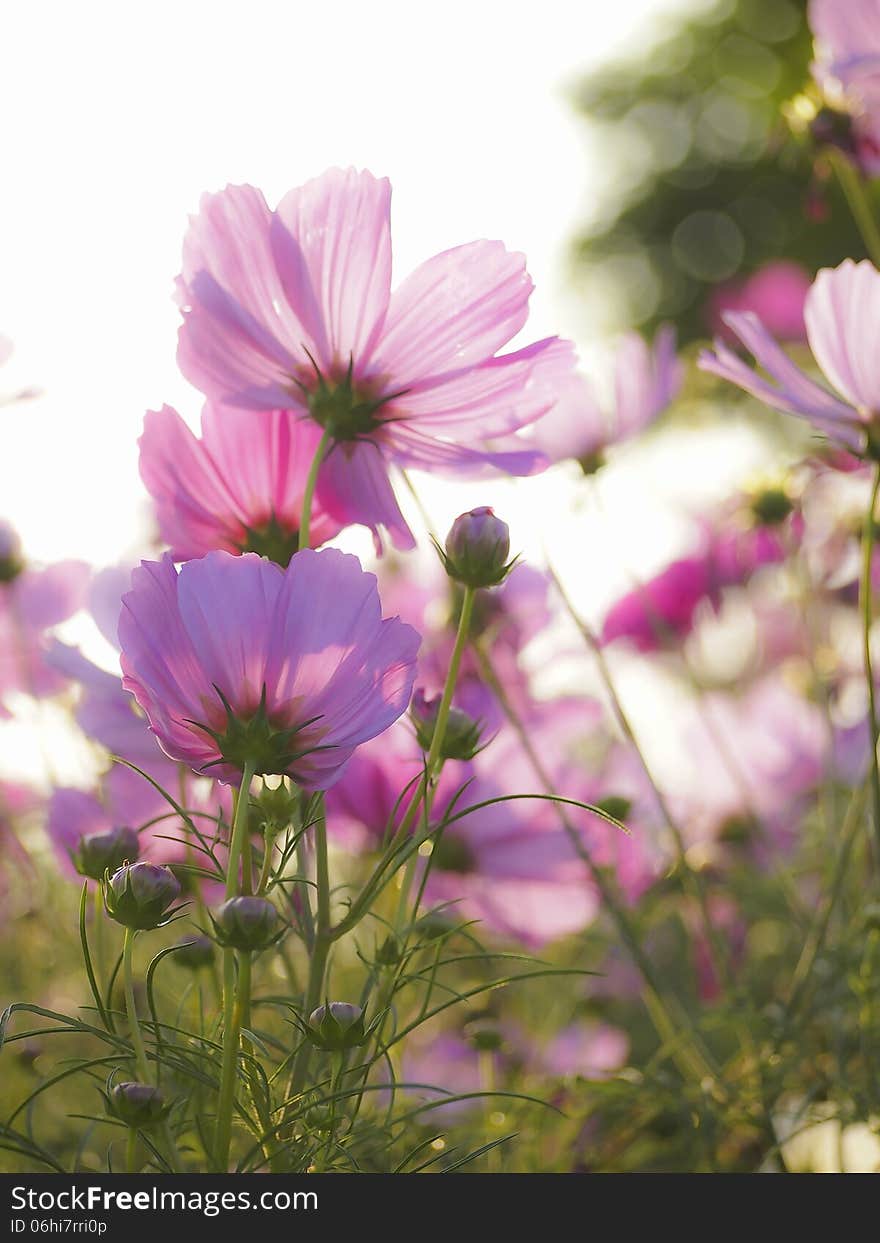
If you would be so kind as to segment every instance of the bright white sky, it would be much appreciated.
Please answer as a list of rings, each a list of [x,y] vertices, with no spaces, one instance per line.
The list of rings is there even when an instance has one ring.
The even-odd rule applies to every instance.
[[[170,299],[185,225],[202,191],[250,180],[274,202],[286,189],[336,163],[367,166],[393,181],[395,262],[398,275],[439,249],[485,235],[526,252],[537,285],[528,335],[583,335],[576,292],[567,282],[565,247],[603,177],[568,95],[583,69],[644,38],[647,15],[681,5],[684,0],[544,0],[540,3],[452,0],[436,5],[376,0],[304,4],[293,1],[130,3],[20,1],[5,8],[0,46],[0,115],[4,116],[2,222],[0,233],[0,330],[17,342],[15,360],[0,373],[1,388],[37,383],[46,395],[0,414],[0,510],[17,525],[34,557],[84,556],[100,565],[140,550],[148,512],[137,474],[135,444],[145,409],[169,401],[194,422],[200,399],[175,372],[177,312]]]
[[[393,232],[397,278],[435,251],[479,237],[496,237],[527,254],[535,285],[528,339],[558,332],[586,344],[582,306],[568,276],[566,249],[592,198],[608,183],[608,174],[570,98],[581,73],[614,53],[643,45],[653,16],[689,0],[451,0],[431,5],[400,0],[251,1],[157,0],[143,6],[96,0],[14,0],[4,8],[0,54],[3,192],[0,237],[0,331],[16,341],[15,359],[0,372],[0,392],[32,383],[45,391],[38,400],[0,410],[0,513],[19,527],[28,553],[39,560],[81,556],[99,566],[141,555],[150,526],[148,504],[137,474],[137,442],[144,411],[168,401],[195,424],[201,400],[175,371],[177,313],[170,296],[186,222],[204,190],[243,180],[260,186],[272,204],[290,187],[334,164],[366,166],[394,182]],[[602,473],[602,509],[573,500],[576,472],[566,466],[522,485],[425,483],[426,500],[441,532],[462,509],[490,502],[511,522],[514,546],[535,559],[546,542],[584,607],[606,599],[680,535],[679,503],[742,473],[756,455],[747,441],[709,436],[665,441]]]

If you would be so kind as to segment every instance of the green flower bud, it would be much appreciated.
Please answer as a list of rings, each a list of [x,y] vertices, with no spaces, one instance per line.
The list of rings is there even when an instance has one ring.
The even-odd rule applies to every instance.
[[[139,862],[121,867],[104,883],[104,901],[107,912],[116,922],[135,930],[147,930],[157,928],[167,921],[164,917],[170,906],[180,894],[180,885],[170,869],[148,862]]]
[[[383,966],[394,966],[399,962],[401,954],[401,948],[397,938],[393,934],[389,934],[382,943],[376,950],[376,964]]]
[[[262,789],[253,804],[260,819],[260,826],[275,834],[297,822],[300,801],[298,791],[283,779],[277,787],[271,788],[264,784]]]
[[[128,1081],[115,1084],[110,1092],[109,1103],[111,1112],[128,1127],[145,1129],[160,1121],[166,1113],[166,1108],[163,1094],[157,1087],[134,1081]]]
[[[461,709],[452,706],[449,711],[440,753],[441,759],[461,760],[465,761],[473,758],[480,748],[481,734],[481,725]],[[410,715],[414,725],[419,746],[426,752],[430,750],[436,726],[441,699],[439,695],[429,700],[422,689],[416,689],[411,705]]]
[[[239,896],[226,901],[217,909],[216,917],[211,916],[218,942],[224,946],[243,951],[257,951],[263,949],[276,939],[278,931],[278,915],[272,903],[265,898],[253,896]]]
[[[470,588],[488,588],[502,583],[514,563],[508,561],[510,549],[509,527],[488,507],[481,507],[465,513],[456,519],[447,537],[445,551],[441,553],[447,574],[452,578]]]
[[[175,951],[174,960],[178,965],[190,970],[195,971],[208,966],[212,963],[215,952],[214,942],[209,937],[202,935],[197,935],[185,939],[179,943],[179,948]]]
[[[102,879],[107,872],[113,874],[126,863],[137,861],[139,854],[139,842],[137,832],[131,828],[121,827],[106,832],[87,835],[81,838],[72,856],[74,865],[80,875],[96,880]]]
[[[326,1051],[341,1052],[361,1045],[365,1042],[367,1034],[365,1030],[363,1009],[357,1005],[341,1002],[333,1002],[316,1008],[308,1018],[308,1037],[318,1047]]]

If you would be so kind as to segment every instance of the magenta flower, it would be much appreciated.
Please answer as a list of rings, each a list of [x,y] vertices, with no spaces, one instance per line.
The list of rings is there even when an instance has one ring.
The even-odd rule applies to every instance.
[[[875,453],[880,415],[880,370],[873,338],[880,319],[880,274],[868,260],[857,263],[847,259],[835,269],[820,270],[806,298],[804,315],[809,346],[821,371],[840,396],[836,396],[804,374],[778,346],[757,316],[748,312],[726,314],[723,319],[771,378],[764,380],[722,342],[716,341],[714,353],[707,351],[700,355],[699,366],[728,380],[773,408],[806,419],[840,447],[858,454]]]
[[[364,572],[355,557],[329,549],[296,553],[286,570],[254,554],[211,553],[176,570],[170,555],[159,562],[143,562],[134,573],[119,622],[124,687],[133,693],[167,755],[229,783],[238,780],[247,761],[260,773],[286,773],[308,789],[326,789],[339,779],[357,746],[382,732],[405,711],[411,695],[419,636],[398,619],[383,620],[375,576]]]
[[[784,340],[799,341],[805,337],[804,303],[811,284],[809,274],[798,264],[787,261],[777,261],[766,264],[748,277],[725,282],[714,289],[710,296],[707,309],[710,331],[727,339],[724,315],[731,312],[751,312],[757,315],[771,334]]]
[[[608,610],[602,627],[601,638],[604,645],[619,640],[627,640],[640,651],[654,651],[685,638],[693,628],[698,608],[705,600],[715,609],[720,603],[720,584],[715,575],[711,558],[702,552],[673,561],[653,577],[624,595]]]
[[[176,411],[167,406],[147,414],[140,444],[140,469],[143,482],[155,501],[160,530],[176,561],[188,560],[219,548],[234,553],[253,550],[285,566],[298,546],[298,530],[307,476],[320,440],[320,429],[290,409],[274,410],[257,419],[247,411],[207,403],[203,411],[201,440],[194,435]],[[337,533],[341,525],[328,516],[317,502],[311,506],[311,537],[314,544],[322,543]]]
[[[441,253],[423,264],[391,292],[390,183],[365,172],[333,170],[287,193],[273,213],[255,188],[241,185],[205,197],[185,239],[179,298],[183,312],[178,357],[183,374],[211,399],[251,410],[289,409],[321,426],[332,437],[333,447],[320,472],[319,495],[326,512],[342,524],[363,523],[376,533],[384,527],[398,547],[411,547],[414,541],[396,502],[389,477],[391,466],[471,473],[493,468],[515,474],[532,474],[544,461],[527,446],[501,447],[491,445],[549,411],[573,364],[572,346],[553,337],[501,356],[496,353],[524,327],[531,286],[522,255],[510,253],[499,242],[479,241]]]
[[[553,461],[572,459],[581,462],[585,469],[595,467],[606,449],[635,436],[658,417],[671,403],[681,387],[683,370],[677,359],[675,329],[667,325],[659,330],[652,346],[636,333],[626,334],[618,344],[613,361],[613,400],[602,402],[593,385],[581,375],[572,375],[552,409],[533,427],[532,440]]]

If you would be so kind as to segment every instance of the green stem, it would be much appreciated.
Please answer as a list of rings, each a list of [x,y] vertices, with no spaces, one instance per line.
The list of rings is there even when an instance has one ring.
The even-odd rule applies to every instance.
[[[789,1024],[795,1015],[816,963],[825,944],[832,917],[842,893],[850,856],[858,835],[861,830],[866,791],[864,785],[853,794],[842,827],[840,844],[831,881],[829,896],[813,927],[807,937],[793,975],[789,998],[786,1004],[786,1020],[783,1031],[787,1034]]]
[[[721,1090],[708,1051],[685,1008],[675,999],[671,1010],[664,999],[652,965],[642,949],[636,932],[610,881],[595,862],[563,807],[557,804],[557,814],[576,854],[585,864],[602,900],[644,982],[643,999],[658,1035],[669,1047],[670,1055],[683,1072],[699,1081],[707,1080],[717,1085],[715,1090]],[[530,739],[527,729],[509,699],[486,654],[478,649],[478,657],[483,674],[519,740],[537,778],[546,794],[555,795],[554,783]],[[683,1043],[689,1035],[690,1045]]]
[[[254,774],[254,764],[248,760],[244,765],[241,783],[237,797],[229,850],[225,887],[225,896],[226,900],[236,897],[240,890],[239,873],[241,863],[245,855],[245,847],[247,840],[249,801],[249,793]],[[250,887],[245,876],[245,891]]]
[[[131,1039],[134,1050],[137,1069],[140,1080],[145,1084],[150,1084],[150,1073],[135,1002],[133,977],[132,950],[135,933],[133,929],[126,927],[124,936],[123,955],[123,968],[124,992]]]
[[[215,1161],[219,1172],[225,1173],[228,1168],[242,1012],[248,1008],[249,1000],[244,997],[244,987],[250,981],[237,979],[235,950],[225,947],[223,954],[224,983],[223,992],[224,1018],[220,1089],[218,1101],[215,1140]],[[254,773],[252,761],[246,761],[236,803],[227,866],[225,894],[227,900],[236,896],[239,888],[239,869],[242,862],[248,829],[249,792]]]
[[[257,895],[264,896],[268,888],[271,871],[272,860],[274,848],[274,838],[268,833],[264,833],[264,845],[262,864],[258,880],[257,891]]]
[[[323,432],[309,470],[303,494],[299,534],[299,550],[310,547],[311,510],[319,471],[332,441],[332,437],[326,428]]]
[[[454,645],[425,765],[424,778],[415,792],[396,837],[402,840],[412,827],[418,808],[424,803],[426,823],[428,819],[432,785],[442,765],[442,752],[449,717],[463,654],[469,638],[476,593],[474,587],[465,587]],[[414,878],[418,865],[418,853],[413,853],[407,862],[403,876],[401,890],[394,925],[395,931],[399,930],[404,921]]]
[[[326,967],[331,941],[329,869],[328,865],[326,823],[323,804],[323,796],[320,795],[318,813],[315,824],[316,890],[317,896],[316,900],[315,937],[311,955],[303,1018],[307,1024],[310,1015],[321,1002]],[[297,1053],[292,1070],[290,1096],[302,1091],[307,1073],[311,1051],[310,1041],[304,1038]]]
[[[132,1043],[134,1048],[137,1071],[140,1081],[145,1084],[150,1084],[150,1071],[137,1013],[134,993],[132,951],[135,934],[133,929],[125,928],[123,951],[123,971],[124,993]],[[180,1169],[179,1155],[166,1118],[161,1127],[170,1167],[177,1173]],[[127,1163],[137,1137],[136,1130],[130,1130],[127,1151]]]
[[[728,948],[715,928],[705,887],[701,878],[688,861],[684,835],[645,757],[632,725],[620,699],[609,667],[597,638],[575,608],[555,570],[550,565],[549,572],[566,610],[593,654],[615,718],[621,731],[637,759],[652,792],[672,840],[683,888],[695,904],[701,919],[712,964],[717,976],[728,986],[733,982],[728,955]]]
[[[880,489],[880,462],[876,467],[869,505],[865,520],[863,539],[863,560],[860,590],[863,631],[863,645],[864,667],[867,684],[871,749],[871,774],[873,801],[873,821],[879,860],[880,856],[880,761],[878,757],[878,719],[871,647],[871,632],[873,617],[872,563],[873,559],[875,510]]]
[[[134,1174],[138,1172],[137,1154],[138,1130],[131,1126],[128,1130],[126,1149],[126,1172],[130,1174]]]
[[[865,192],[863,180],[855,166],[843,153],[834,148],[828,148],[825,153],[836,175],[870,258],[876,267],[880,268],[880,230],[875,220],[871,204]]]

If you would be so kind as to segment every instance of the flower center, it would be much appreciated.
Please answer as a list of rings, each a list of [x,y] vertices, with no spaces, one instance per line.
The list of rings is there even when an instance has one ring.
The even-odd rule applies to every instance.
[[[308,754],[328,748],[320,743],[320,733],[310,729],[320,718],[315,716],[292,727],[278,725],[271,720],[266,707],[266,688],[264,684],[259,705],[255,712],[247,716],[235,712],[219,687],[215,683],[214,688],[226,712],[226,724],[222,731],[191,719],[186,721],[212,738],[222,758],[202,766],[206,771],[222,762],[243,771],[246,765],[251,765],[256,775],[287,775],[292,773],[293,766]]]
[[[259,527],[246,528],[244,539],[236,544],[242,552],[254,552],[285,568],[300,545],[298,531],[281,525],[273,513],[268,522]]]
[[[315,375],[306,382],[294,377],[294,383],[303,395],[312,418],[331,435],[334,441],[355,441],[371,435],[388,419],[380,416],[380,409],[396,398],[402,396],[402,392],[381,394],[376,385],[355,382],[353,375],[353,359],[349,360],[348,368],[342,376],[324,376],[313,358],[308,355]]]
[[[754,517],[758,524],[766,526],[779,525],[787,518],[794,508],[792,500],[782,488],[772,487],[764,490],[753,498],[751,507]]]

